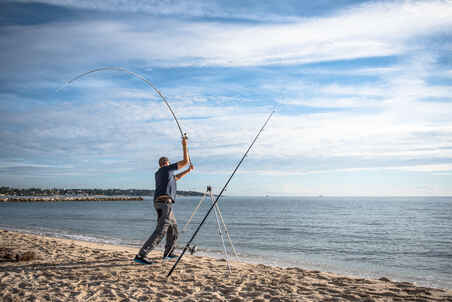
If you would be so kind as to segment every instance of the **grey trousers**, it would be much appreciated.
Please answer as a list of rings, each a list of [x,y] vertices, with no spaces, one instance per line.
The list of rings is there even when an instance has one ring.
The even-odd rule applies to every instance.
[[[175,248],[176,243],[178,236],[178,231],[176,219],[173,212],[173,204],[165,202],[155,202],[154,206],[157,212],[158,218],[158,222],[155,230],[147,240],[142,247],[139,252],[140,256],[144,257],[153,249],[159,244],[166,234],[166,244],[164,253],[164,257],[168,256]]]

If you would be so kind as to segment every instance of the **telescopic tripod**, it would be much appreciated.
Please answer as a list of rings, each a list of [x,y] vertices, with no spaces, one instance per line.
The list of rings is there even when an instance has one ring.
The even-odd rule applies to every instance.
[[[234,255],[237,261],[239,261],[238,254],[233,243],[228,229],[225,223],[220,209],[217,203],[214,206],[214,211],[216,219],[217,225],[217,231],[220,239],[222,243],[225,258],[229,272],[232,272],[230,261],[230,255],[226,246],[226,241],[223,234],[226,234],[227,239]],[[211,186],[207,186],[206,192],[203,195],[198,204],[195,208],[191,216],[183,227],[182,232],[184,232],[187,230],[188,226],[198,210],[206,198],[208,196],[209,196],[212,204],[214,204],[214,197]],[[196,247],[191,247],[192,253],[196,252]]]

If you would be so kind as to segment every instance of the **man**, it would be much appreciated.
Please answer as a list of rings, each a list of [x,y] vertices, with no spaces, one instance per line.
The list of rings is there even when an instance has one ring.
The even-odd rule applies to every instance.
[[[176,182],[193,170],[194,168],[189,159],[187,144],[187,136],[182,137],[183,156],[183,160],[173,164],[165,157],[159,158],[159,169],[155,174],[155,183],[154,204],[158,217],[158,222],[155,230],[140,250],[134,259],[135,262],[142,264],[149,264],[153,263],[145,259],[146,255],[157,246],[166,234],[166,245],[163,258],[167,257],[172,258],[177,257],[174,253],[175,246],[178,235],[177,223],[172,208],[176,198]],[[188,163],[190,168],[180,173],[175,175],[175,172],[187,165]]]

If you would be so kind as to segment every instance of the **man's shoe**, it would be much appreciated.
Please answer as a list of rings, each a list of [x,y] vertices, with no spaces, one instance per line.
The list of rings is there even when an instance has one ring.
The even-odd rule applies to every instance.
[[[163,258],[164,259],[172,259],[177,258],[180,256],[173,253],[171,253],[171,254]]]
[[[136,255],[134,259],[133,260],[135,263],[149,265],[154,263],[152,262],[147,260],[140,256]]]

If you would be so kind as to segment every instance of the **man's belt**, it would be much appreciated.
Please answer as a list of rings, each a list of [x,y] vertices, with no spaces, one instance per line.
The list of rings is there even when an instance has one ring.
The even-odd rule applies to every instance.
[[[155,202],[160,203],[174,203],[173,199],[168,195],[160,195],[155,201]]]

